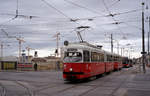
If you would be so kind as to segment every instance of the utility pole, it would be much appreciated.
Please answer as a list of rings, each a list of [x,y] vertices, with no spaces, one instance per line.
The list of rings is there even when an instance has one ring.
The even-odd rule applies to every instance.
[[[148,56],[148,66],[149,64],[150,55],[149,52],[149,41],[150,29],[150,17],[148,18],[149,20],[149,26],[148,39],[148,54],[147,52]]]
[[[3,59],[3,43],[1,43],[1,62]]]
[[[29,62],[30,50],[34,50],[32,48],[28,47],[26,47],[26,48],[28,52],[28,64]]]
[[[118,56],[119,54],[119,41],[117,41],[117,46]]]
[[[141,51],[142,56],[143,70],[144,73],[146,73],[145,62],[145,53],[146,55],[145,48],[145,38],[144,25],[144,5],[145,5],[143,1],[142,3],[142,53]]]
[[[148,32],[148,46],[147,44],[148,48],[148,52],[147,50],[148,53],[147,53],[149,56],[149,36],[150,32]]]
[[[124,56],[124,46],[122,49],[122,56]]]
[[[121,56],[123,56],[122,52],[123,48],[121,48]]]
[[[0,47],[1,51],[0,49],[1,53],[1,60],[2,62],[4,55],[4,51],[3,53],[4,49],[4,46],[11,46],[9,45],[4,45],[1,41]]]
[[[149,54],[149,42],[150,30],[150,16],[148,17],[149,21],[149,27],[148,38],[148,56]]]
[[[59,56],[59,37],[60,33],[57,33],[57,42],[56,40],[57,44],[57,56]]]
[[[56,37],[56,45],[57,49],[55,51],[55,56],[57,56],[58,58],[59,54],[59,50],[58,52],[59,48],[59,40],[60,38],[59,37],[60,33],[59,32],[55,35],[53,36]]]
[[[111,53],[113,53],[113,34],[111,34]]]
[[[21,53],[21,43],[26,41],[24,41],[24,40],[20,38],[16,38],[19,42],[19,55],[18,53],[19,57],[19,61],[20,61]]]
[[[149,54],[149,42],[150,30],[150,15],[149,17],[149,27],[148,38],[148,56]]]

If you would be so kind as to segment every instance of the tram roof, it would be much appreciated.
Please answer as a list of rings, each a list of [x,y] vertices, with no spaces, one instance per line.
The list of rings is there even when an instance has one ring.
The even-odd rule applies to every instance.
[[[113,53],[103,50],[101,49],[103,48],[100,48],[94,45],[90,44],[86,42],[73,42],[75,43],[70,43],[68,44],[70,45],[63,47],[67,49],[70,48],[74,48],[87,50],[91,50],[92,51],[104,53],[115,56],[120,56],[120,55]]]
[[[90,50],[98,52],[106,52],[100,48],[97,47],[97,46],[90,44],[86,42],[76,42],[72,43],[68,43],[70,44],[64,48],[74,48],[81,49]]]

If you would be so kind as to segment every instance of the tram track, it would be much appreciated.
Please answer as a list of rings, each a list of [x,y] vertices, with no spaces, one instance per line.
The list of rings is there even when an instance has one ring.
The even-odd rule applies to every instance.
[[[56,95],[58,92],[60,94],[67,91],[67,90],[70,90],[80,86],[91,86],[91,87],[94,87],[94,88],[91,88],[94,89],[96,85],[89,85],[89,84],[86,84],[86,85],[83,84],[83,85],[82,85],[82,83],[76,83],[75,84],[73,83],[73,85],[70,86],[70,87],[64,88],[65,89],[60,90],[51,94],[51,96]],[[38,93],[46,89],[48,89],[48,88],[54,88],[54,87],[58,87],[58,85],[54,85],[54,86],[47,86],[47,87],[40,89],[34,91],[35,93]],[[69,83],[70,84],[70,83]],[[71,84],[72,84],[72,83]],[[63,84],[62,85],[63,85]],[[60,85],[59,85],[60,86]],[[91,89],[90,89],[91,90]],[[88,91],[89,91],[89,90]],[[80,96],[80,95],[79,95]],[[81,95],[82,96],[82,95]]]
[[[58,94],[64,94],[65,92],[69,92],[73,90],[76,90],[78,88],[86,88],[86,86],[90,89],[87,89],[81,92],[78,96],[85,96],[89,93],[95,90],[100,87],[108,87],[106,83],[113,82],[113,81],[117,79],[114,79],[115,76],[115,78],[121,75],[121,79],[122,77],[121,82],[117,82],[120,84],[115,85],[115,87],[116,88],[112,89],[112,93],[108,96],[114,96],[115,93],[116,95],[116,93],[123,85],[127,80],[126,76],[129,74],[132,74],[135,69],[136,71],[136,68],[132,68],[128,69],[124,69],[120,71],[114,72],[112,74],[106,75],[95,80],[85,82],[73,83],[66,83],[64,84],[63,82],[59,82],[59,85],[58,83],[46,82],[41,82],[41,83],[42,84],[38,84],[36,83],[40,83],[40,82],[27,81],[13,80],[8,80],[6,81],[11,81],[18,85],[19,86],[21,86],[26,93],[26,94],[21,95],[24,96],[35,96],[39,94],[44,94],[43,90],[50,90],[54,88],[56,89],[60,87],[58,86],[61,86],[61,88],[52,92],[51,96]],[[0,90],[1,88],[0,93],[1,91],[0,96],[6,96],[6,91],[7,93],[6,87],[2,84],[0,82]],[[38,85],[35,87],[34,85],[35,89],[37,87],[37,89],[35,90],[31,90],[32,86],[29,85],[33,85],[32,84],[34,83]],[[99,83],[98,84],[93,81],[95,81],[98,80]],[[65,87],[62,86],[65,85]],[[106,86],[104,85],[106,84]],[[115,82],[116,84],[116,81]]]
[[[103,85],[104,82],[108,82],[110,80],[106,79],[108,80],[103,81],[103,83],[96,85],[93,86],[93,88],[86,91],[79,95],[80,96],[84,96],[94,90],[95,90],[102,85]],[[99,79],[101,78],[96,78]],[[106,76],[105,75],[105,77],[106,77]]]
[[[100,84],[93,87],[93,88],[86,91],[79,95],[80,96],[84,96],[90,92],[94,90],[96,90],[96,88],[101,87],[101,84],[102,86],[104,82],[105,83],[110,82],[108,78],[107,80],[104,80],[103,83]],[[125,80],[124,78],[122,82],[120,82],[120,83],[113,91],[109,96],[114,96],[114,93],[120,88],[121,88],[122,85],[126,82],[127,78],[125,78]],[[125,71],[120,71],[120,74],[118,75],[124,74],[127,72]]]
[[[6,91],[7,93],[5,86],[0,83],[0,87],[2,88],[2,93],[1,91],[0,96],[6,96]]]
[[[114,96],[114,95],[121,87],[127,80],[129,78],[126,78],[121,82],[120,83],[113,91],[109,96]]]
[[[71,89],[81,86],[88,86],[93,87],[88,90],[78,95],[79,96],[83,96],[92,91],[101,86],[103,83],[102,83],[98,85],[85,84],[81,83],[77,83],[76,85],[72,85],[71,87],[66,88],[59,91],[57,91],[57,92],[52,94],[52,96],[56,94],[57,93],[63,93],[64,92]],[[93,79],[92,81],[88,81],[90,82],[94,81]],[[110,81],[108,80],[106,81],[104,82],[106,82]]]
[[[26,89],[28,96],[35,96],[35,93],[29,88],[24,84],[20,82],[22,81],[14,81],[15,83],[19,85],[25,89]]]

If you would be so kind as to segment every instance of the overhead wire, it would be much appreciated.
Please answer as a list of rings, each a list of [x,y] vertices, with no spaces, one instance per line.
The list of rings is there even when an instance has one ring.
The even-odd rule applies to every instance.
[[[105,2],[106,1],[102,0],[103,4],[104,4],[105,8],[109,14],[112,14]]]
[[[8,23],[14,20],[18,17],[18,0],[16,0],[16,12],[15,16],[4,22],[0,24],[0,27],[4,26],[4,24]]]
[[[86,10],[97,14],[100,16],[102,16],[102,13],[96,11],[84,6],[78,4],[71,1],[65,0],[63,1],[67,1],[66,2],[78,7]],[[92,21],[92,19],[90,18],[78,18],[80,19],[76,19],[76,21],[79,20],[87,20]],[[89,28],[94,29],[92,27]],[[95,18],[94,16],[93,18]],[[84,30],[85,30],[85,29],[84,28]],[[83,31],[83,30],[82,29],[82,31]]]
[[[113,14],[112,13],[109,9],[104,0],[102,0],[105,7],[109,14]],[[125,36],[125,34],[121,29],[119,25],[120,24],[115,24],[120,32],[124,34]],[[113,21],[117,22],[117,20],[112,16]],[[123,39],[126,39],[124,37],[123,35]]]
[[[131,13],[135,12],[142,11],[142,9],[134,9],[136,10],[131,10],[126,12],[116,13],[112,14],[115,15],[119,15]]]
[[[71,21],[73,19],[67,15],[55,7],[51,4],[49,3],[45,0],[39,0],[41,1],[47,5],[51,8],[55,10],[62,15]],[[79,23],[75,22],[76,24],[81,25]]]
[[[66,2],[78,7],[86,10],[97,14],[100,15],[102,15],[102,13],[96,11],[82,5],[80,5],[74,2],[67,0],[63,0]]]
[[[45,0],[40,0],[50,7],[54,9],[59,13],[63,15],[65,17],[69,19],[72,19],[70,17],[65,14],[61,11],[59,10],[55,7],[49,3]]]
[[[119,0],[115,1],[113,1],[115,2],[110,5],[109,4],[109,8],[114,6],[115,5],[121,1]]]
[[[45,0],[40,0],[43,2],[49,6],[49,7],[54,9],[65,17],[69,19],[70,21],[74,22],[80,26],[81,26],[81,24],[73,20],[72,18],[65,14],[61,11],[49,3]],[[75,30],[76,30],[76,29],[75,28]]]
[[[87,20],[92,21],[97,18],[104,17],[113,17],[117,15],[119,15],[131,13],[141,11],[141,9],[135,9],[137,10],[132,10],[124,12],[119,13],[115,13],[113,15],[112,13],[107,15],[100,16],[96,16],[84,18],[79,18],[75,19],[76,21],[81,20]]]
[[[133,27],[138,29],[141,30],[143,29],[139,27],[138,26],[129,24],[127,22],[123,22],[128,26]]]
[[[134,25],[128,24],[128,22],[136,22],[136,21],[127,21],[127,22],[121,22],[127,25],[127,26],[133,27],[140,30],[142,30],[143,29],[137,26]],[[118,13],[114,15],[121,15],[121,14],[131,13],[132,12],[142,11],[142,9],[135,9],[135,10],[132,10],[127,12],[123,12],[123,13]],[[105,3],[105,2],[104,2]],[[105,5],[106,5],[106,4]],[[119,26],[119,25],[118,25]]]

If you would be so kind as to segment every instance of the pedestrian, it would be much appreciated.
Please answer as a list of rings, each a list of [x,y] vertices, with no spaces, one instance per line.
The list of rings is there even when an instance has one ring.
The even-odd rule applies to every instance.
[[[37,71],[37,63],[35,63],[34,66],[34,70]]]
[[[60,70],[60,61],[58,61],[56,62],[57,70]]]

